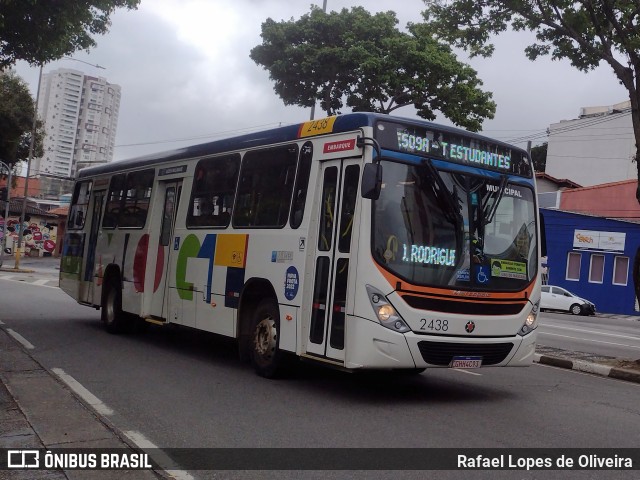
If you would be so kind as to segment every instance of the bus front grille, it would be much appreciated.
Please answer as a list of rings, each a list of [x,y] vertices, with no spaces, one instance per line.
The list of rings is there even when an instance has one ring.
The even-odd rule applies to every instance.
[[[514,315],[520,313],[527,303],[525,300],[514,302],[496,302],[492,303],[473,300],[467,300],[463,301],[459,298],[437,298],[412,295],[401,295],[402,298],[410,307],[422,310],[428,310],[447,313],[474,315]]]
[[[482,357],[482,366],[493,365],[503,362],[513,348],[513,343],[472,344],[464,343],[452,343],[425,341],[419,341],[418,346],[424,361],[430,364],[442,366],[446,366],[450,364],[454,356],[467,356]]]

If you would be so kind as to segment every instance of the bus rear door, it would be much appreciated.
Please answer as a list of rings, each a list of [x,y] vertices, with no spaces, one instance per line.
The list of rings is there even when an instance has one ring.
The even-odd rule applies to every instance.
[[[91,222],[89,228],[89,239],[87,247],[86,257],[81,274],[82,281],[80,284],[80,301],[86,303],[94,305],[101,305],[101,300],[100,295],[101,289],[96,288],[101,280],[102,273],[96,270],[96,264],[101,265],[100,259],[96,259],[96,249],[102,211],[106,194],[106,190],[95,190],[93,197],[93,205],[91,213]]]
[[[172,256],[177,254],[173,246],[176,214],[182,189],[182,179],[175,179],[166,181],[160,181],[158,196],[161,202],[161,208],[157,210],[153,217],[150,232],[147,273],[150,277],[145,283],[145,291],[151,292],[146,297],[145,313],[147,318],[166,321],[168,316],[167,311],[168,307],[167,300],[167,278],[169,273]]]

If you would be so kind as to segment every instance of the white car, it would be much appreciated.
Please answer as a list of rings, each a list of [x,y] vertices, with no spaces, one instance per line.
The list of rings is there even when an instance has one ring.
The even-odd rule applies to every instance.
[[[575,295],[562,287],[547,285],[541,286],[541,299],[540,310],[555,310],[569,312],[575,315],[594,315],[596,310],[595,305],[591,302]]]

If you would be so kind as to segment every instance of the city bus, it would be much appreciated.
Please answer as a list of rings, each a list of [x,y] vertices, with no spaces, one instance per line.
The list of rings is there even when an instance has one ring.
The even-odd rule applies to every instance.
[[[534,174],[530,158],[525,150],[463,130],[418,120],[371,113],[354,113],[325,118],[83,169],[78,173],[67,222],[60,273],[60,287],[81,304],[99,309],[107,332],[119,333],[146,322],[161,326],[172,324],[236,338],[241,358],[251,362],[259,376],[277,376],[285,359],[294,356],[351,371],[372,369],[420,372],[430,367],[461,368],[531,365],[534,356],[540,295],[540,234]]]

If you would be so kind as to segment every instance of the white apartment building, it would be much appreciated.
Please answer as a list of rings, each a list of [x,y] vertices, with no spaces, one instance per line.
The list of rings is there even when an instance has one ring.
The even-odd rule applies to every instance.
[[[559,179],[566,179],[586,187],[594,185],[637,178],[637,166],[632,160],[635,154],[635,141],[632,127],[630,102],[626,101],[612,106],[582,107],[578,119],[563,121],[550,125],[546,166],[546,174]]]
[[[62,68],[43,75],[41,83],[38,110],[39,116],[45,122],[44,154],[42,158],[34,159],[34,174],[66,178],[73,178],[79,169],[85,166],[112,162],[121,94],[120,86],[108,83],[105,78],[87,75],[78,70]]]

